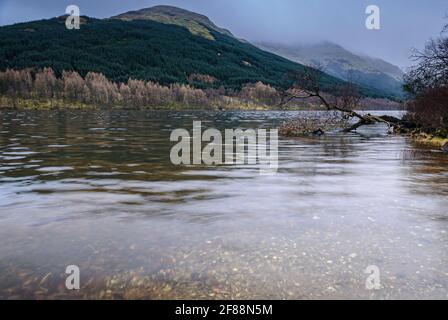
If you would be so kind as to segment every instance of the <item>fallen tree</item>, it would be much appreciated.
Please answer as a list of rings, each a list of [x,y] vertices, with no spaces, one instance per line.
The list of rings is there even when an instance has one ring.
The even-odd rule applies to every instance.
[[[387,125],[390,132],[403,132],[412,128],[412,123],[390,116],[376,116],[369,113],[363,114],[355,110],[360,107],[361,96],[359,93],[358,88],[353,82],[350,75],[344,83],[338,84],[333,87],[331,95],[322,92],[319,84],[323,73],[320,67],[308,68],[304,71],[289,73],[287,77],[290,83],[289,89],[281,91],[281,101],[278,107],[282,108],[288,103],[295,100],[310,99],[315,99],[326,111],[339,113],[341,122],[345,124],[343,131],[348,132],[355,131],[361,126],[379,123],[383,123]],[[280,129],[280,133],[286,135],[300,135],[300,132],[311,133],[324,133],[328,127],[326,127],[327,119],[323,118],[321,123],[316,122],[316,127],[312,129],[302,130],[291,130],[291,128],[300,126],[300,120],[293,120],[282,125]],[[343,120],[357,119],[355,123]],[[334,113],[332,113],[330,118],[334,118]],[[335,123],[334,119],[331,123]]]

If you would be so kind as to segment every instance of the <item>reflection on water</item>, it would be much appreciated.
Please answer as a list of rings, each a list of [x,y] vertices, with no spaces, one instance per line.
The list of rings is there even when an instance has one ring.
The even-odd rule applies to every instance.
[[[279,147],[279,172],[273,176],[260,176],[257,166],[182,167],[170,165],[170,132],[177,128],[191,128],[193,120],[201,120],[206,126],[221,128],[276,128],[284,119],[297,114],[274,112],[194,113],[113,111],[107,112],[2,112],[0,118],[0,291],[0,298],[52,299],[57,298],[241,298],[308,299],[337,298],[448,298],[448,156],[413,144],[407,138],[387,135],[381,126],[366,127],[357,134],[335,133],[316,138],[281,139]],[[65,287],[65,267],[74,264],[81,269],[81,291],[70,292]],[[366,290],[366,268],[372,265],[380,267],[382,288],[377,291]]]

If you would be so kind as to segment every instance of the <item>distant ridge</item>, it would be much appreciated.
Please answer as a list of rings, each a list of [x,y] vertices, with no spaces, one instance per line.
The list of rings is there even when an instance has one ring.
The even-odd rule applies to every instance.
[[[324,68],[324,72],[344,80],[346,80],[349,73],[353,76],[353,81],[361,85],[370,87],[399,96],[403,95],[402,85],[403,73],[400,68],[381,59],[353,53],[339,45],[328,41],[310,45],[304,45],[298,44],[294,45],[290,45],[267,43],[257,43],[256,45],[262,49],[279,55],[291,60],[302,64],[311,66],[320,65]]]

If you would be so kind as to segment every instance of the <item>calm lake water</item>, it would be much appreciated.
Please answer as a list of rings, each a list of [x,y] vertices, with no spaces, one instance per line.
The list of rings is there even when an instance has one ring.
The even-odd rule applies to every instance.
[[[170,163],[170,132],[177,128],[192,128],[192,120],[201,120],[206,126],[221,128],[275,128],[287,118],[299,116],[298,112],[203,112],[89,111],[14,112],[2,110],[0,117],[0,299],[30,298],[35,299],[78,298],[215,299],[223,298],[286,299],[366,298],[371,299],[448,298],[448,155],[414,144],[406,137],[388,135],[382,125],[364,128],[357,134],[332,133],[319,137],[279,140],[279,172],[272,176],[260,176],[257,166],[175,166]],[[81,272],[81,291],[68,291],[65,287],[67,265],[78,265]],[[370,265],[379,267],[381,289],[366,290],[366,270]]]

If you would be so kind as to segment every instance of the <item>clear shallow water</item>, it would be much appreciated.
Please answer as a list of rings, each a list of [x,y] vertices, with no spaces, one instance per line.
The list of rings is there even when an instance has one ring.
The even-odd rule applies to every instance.
[[[285,119],[299,113],[264,112],[200,113],[114,111],[110,112],[47,112],[2,112],[0,118],[0,298],[54,299],[59,298],[146,298],[154,299],[205,298],[305,299],[346,298],[399,299],[448,298],[448,156],[414,144],[404,137],[386,135],[383,126],[364,127],[358,134],[329,134],[319,138],[281,139],[279,149],[279,172],[273,176],[261,176],[256,166],[182,167],[170,165],[170,131],[177,128],[192,128],[192,120],[201,120],[208,126],[220,128],[275,128]],[[81,269],[81,290],[74,292],[65,290],[65,267],[73,263]],[[381,290],[367,290],[365,268],[377,265],[381,273]]]

